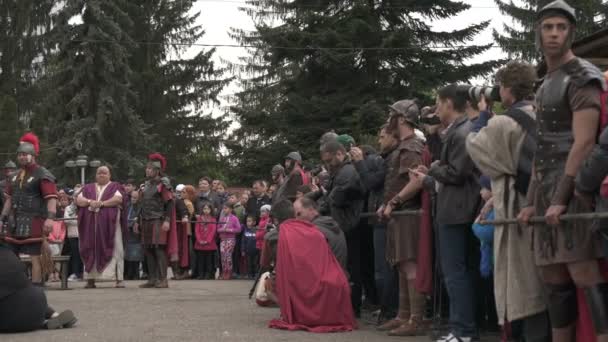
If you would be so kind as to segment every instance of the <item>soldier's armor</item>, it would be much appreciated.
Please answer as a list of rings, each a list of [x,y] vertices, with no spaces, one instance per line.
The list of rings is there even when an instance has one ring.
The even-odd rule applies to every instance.
[[[599,69],[590,63],[577,57],[575,60],[566,64],[546,77],[537,93],[537,103],[538,107],[537,118],[537,150],[535,156],[535,171],[539,172],[559,169],[563,170],[574,141],[572,129],[572,120],[573,114],[569,104],[568,87],[572,83],[579,88],[596,81],[605,88],[604,78]]]
[[[159,183],[155,184],[150,182],[146,182],[143,192],[143,195],[141,207],[141,216],[143,220],[159,219],[163,218],[165,214],[165,209],[164,202],[162,198],[162,194],[159,190],[159,186],[163,186]]]
[[[401,142],[397,148],[389,154],[386,160],[386,175],[384,187],[384,193],[385,203],[389,201],[401,191],[409,182],[409,174],[400,174],[399,172],[401,161],[401,157],[403,153],[414,153],[419,155],[422,161],[422,153],[424,149],[424,144],[418,137],[414,137]],[[401,204],[398,209],[410,208],[411,209],[420,207],[421,203],[420,195],[417,195]]]
[[[32,218],[46,218],[47,214],[47,209],[46,204],[40,189],[41,183],[45,179],[55,183],[55,178],[48,170],[43,167],[39,167],[31,174],[26,174],[22,182],[19,178],[19,171],[12,175],[10,179],[12,192],[11,196],[12,204],[12,209],[11,216],[13,221],[10,228],[10,235],[19,238],[26,238],[31,236],[32,230]]]

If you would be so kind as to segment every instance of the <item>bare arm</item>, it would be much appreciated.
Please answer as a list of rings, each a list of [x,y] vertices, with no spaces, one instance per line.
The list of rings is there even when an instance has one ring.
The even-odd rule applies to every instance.
[[[5,201],[1,212],[0,215],[1,216],[5,217],[9,215],[12,205],[12,198],[9,196],[5,194]]]
[[[411,180],[407,184],[391,201],[394,205],[392,206],[396,206],[412,198],[418,194],[422,188],[422,184],[419,182],[412,182]]]
[[[123,200],[122,196],[114,195],[111,199],[104,201],[102,201],[103,205],[103,207],[116,207],[122,204]]]
[[[564,178],[560,182],[554,195],[552,200],[552,204],[559,205],[566,205],[573,194],[574,188],[574,180],[578,172],[586,159],[591,153],[595,145],[597,128],[599,124],[599,111],[594,108],[589,108],[573,113],[573,122],[572,122],[574,141],[573,145],[569,153],[565,168]]]
[[[47,209],[48,217],[50,218],[54,218],[56,217],[57,207],[57,200],[55,197],[51,197],[46,200]]]
[[[91,200],[85,198],[82,194],[82,193],[77,197],[76,201],[76,205],[80,207],[87,207],[90,205],[91,201]]]
[[[573,116],[573,127],[574,143],[567,160],[565,171],[566,175],[575,177],[582,166],[585,160],[591,153],[595,145],[597,128],[599,124],[599,112],[595,109],[587,109],[579,112],[575,112]],[[593,135],[589,133],[593,131]]]

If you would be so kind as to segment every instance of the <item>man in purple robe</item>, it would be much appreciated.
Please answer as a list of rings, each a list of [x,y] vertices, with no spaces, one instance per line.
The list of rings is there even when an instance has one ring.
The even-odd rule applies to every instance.
[[[79,226],[79,236],[80,254],[83,260],[85,271],[84,277],[87,281],[85,288],[96,288],[95,280],[110,279],[115,280],[117,289],[124,287],[123,278],[124,257],[123,238],[123,227],[127,228],[127,216],[125,211],[127,196],[123,194],[123,189],[120,184],[111,181],[111,174],[108,166],[102,166],[97,169],[95,183],[85,185],[77,199],[77,204],[79,208],[78,220]]]

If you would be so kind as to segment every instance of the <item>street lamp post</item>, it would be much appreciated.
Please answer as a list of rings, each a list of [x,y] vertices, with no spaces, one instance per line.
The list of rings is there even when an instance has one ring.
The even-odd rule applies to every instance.
[[[73,160],[69,160],[65,162],[65,167],[70,168],[80,167],[81,174],[80,176],[81,180],[81,184],[84,185],[85,183],[85,170],[87,166],[94,168],[100,167],[101,163],[99,160],[93,160],[89,162],[88,161],[88,157],[85,155],[78,155],[75,161]]]

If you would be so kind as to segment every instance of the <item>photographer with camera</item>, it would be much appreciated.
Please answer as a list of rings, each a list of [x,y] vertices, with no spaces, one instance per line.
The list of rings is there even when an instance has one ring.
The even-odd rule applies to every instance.
[[[494,102],[500,102],[501,100],[500,94],[498,86],[489,87],[485,86],[480,87],[476,86],[463,86],[465,87],[464,91],[466,92],[468,100],[467,111],[466,109],[467,115],[473,124],[472,132],[479,132],[483,127],[487,126],[489,120],[493,117],[492,108]]]
[[[475,318],[475,298],[472,275],[474,271],[468,261],[472,255],[471,248],[472,234],[471,229],[480,200],[478,178],[474,163],[466,152],[466,138],[471,131],[473,123],[465,115],[467,97],[460,90],[460,86],[452,84],[439,89],[437,93],[437,114],[444,125],[448,127],[445,133],[441,158],[428,168],[422,165],[410,170],[410,181],[417,183],[434,183],[438,186],[436,220],[439,226],[438,231],[439,257],[449,297],[451,330],[449,334],[437,340],[443,342],[468,341],[479,338]]]
[[[519,61],[512,61],[497,72],[496,79],[499,85],[499,97],[506,110],[504,114],[493,117],[478,133],[471,133],[467,138],[467,151],[482,173],[491,178],[493,198],[489,203],[494,206],[496,219],[503,219],[516,216],[518,208],[523,207],[531,175],[532,160],[536,147],[535,134],[536,126],[534,105],[532,101],[536,79],[536,69],[530,64]],[[494,288],[499,324],[504,325],[505,321],[513,322],[522,321],[525,341],[550,341],[550,329],[542,285],[537,268],[530,262],[534,256],[530,246],[532,242],[532,231],[528,229],[521,230],[517,225],[496,225],[494,236]]]

